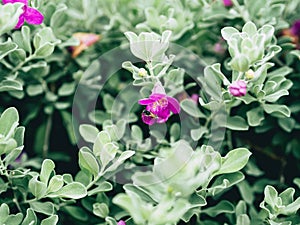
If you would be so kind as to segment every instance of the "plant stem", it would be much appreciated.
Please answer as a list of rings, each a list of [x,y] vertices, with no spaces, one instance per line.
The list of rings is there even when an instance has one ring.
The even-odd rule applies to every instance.
[[[227,129],[226,131],[227,139],[227,145],[229,150],[231,150],[233,148],[232,139],[232,134],[231,130]]]
[[[242,8],[238,2],[237,0],[231,0],[233,4],[237,9],[237,11],[238,11],[245,22],[247,22],[251,19],[249,19],[249,15],[247,10]]]
[[[49,149],[49,144],[51,131],[52,125],[52,113],[48,115],[46,127],[45,132],[43,148],[43,158],[45,159],[47,157]]]
[[[0,159],[0,174],[2,175],[6,175],[4,176],[9,177],[9,175],[7,171],[7,169],[3,162],[1,158]]]

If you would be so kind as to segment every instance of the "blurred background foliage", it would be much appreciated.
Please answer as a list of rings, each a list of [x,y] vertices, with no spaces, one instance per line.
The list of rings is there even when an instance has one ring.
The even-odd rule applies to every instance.
[[[250,0],[232,0],[232,6],[225,7],[222,0],[178,0],[166,1],[152,0],[148,1],[136,0],[50,0],[32,0],[31,5],[39,9],[45,17],[42,25],[25,25],[19,30],[13,29],[21,12],[21,4],[0,5],[0,111],[4,112],[9,107],[14,106],[20,114],[20,125],[26,127],[24,139],[25,145],[21,159],[14,167],[29,168],[39,172],[44,158],[54,160],[58,174],[69,174],[76,178],[75,185],[95,183],[100,187],[95,198],[88,196],[79,203],[64,207],[60,212],[60,225],[76,221],[76,224],[102,224],[109,215],[117,219],[127,215],[117,204],[130,212],[130,203],[122,203],[128,196],[143,205],[150,197],[154,206],[160,198],[155,199],[151,190],[146,190],[147,195],[141,201],[142,191],[130,185],[124,187],[126,194],[111,202],[116,193],[124,192],[122,185],[100,182],[92,181],[93,173],[80,159],[90,156],[91,149],[81,149],[78,157],[77,140],[90,148],[99,132],[108,132],[114,125],[123,132],[120,136],[125,143],[118,144],[117,154],[123,161],[130,157],[127,167],[152,164],[157,156],[166,156],[181,138],[200,147],[211,139],[211,121],[215,121],[218,126],[227,128],[225,139],[218,150],[223,155],[238,147],[246,147],[253,153],[242,175],[237,170],[229,184],[219,189],[231,188],[226,193],[208,188],[209,195],[203,195],[200,187],[197,203],[179,201],[175,204],[191,209],[203,206],[206,200],[211,207],[203,208],[201,213],[196,210],[192,213],[163,223],[176,223],[180,218],[183,225],[190,219],[190,224],[196,224],[197,220],[209,225],[223,223],[246,225],[251,217],[251,224],[260,224],[253,219],[260,213],[268,224],[291,224],[282,215],[290,215],[288,205],[293,202],[293,194],[299,196],[299,186],[300,158],[300,115],[300,90],[299,35],[290,32],[294,22],[299,18],[300,2],[292,0],[263,0],[254,2]],[[199,82],[208,85],[208,89],[200,89],[195,80],[182,71],[172,67],[163,78],[167,91],[181,100],[181,107],[186,116],[186,123],[192,125],[188,127],[184,139],[180,135],[180,120],[173,118],[167,128],[167,137],[162,137],[155,127],[149,135],[140,118],[142,109],[136,105],[130,110],[130,115],[125,120],[109,121],[120,117],[129,100],[135,98],[137,93],[123,90],[138,78],[134,73],[134,65],[129,65],[118,71],[103,85],[100,81],[106,79],[101,72],[109,73],[105,64],[115,63],[118,56],[99,61],[100,56],[115,48],[129,48],[125,34],[128,30],[138,34],[142,32],[154,32],[160,35],[166,31],[172,31],[170,42],[190,50],[202,60],[197,61],[205,70],[190,69]],[[229,96],[225,85],[250,69],[254,70],[254,79],[250,81],[249,95],[239,98]],[[213,97],[214,89],[209,85],[216,81],[222,94],[220,102],[226,106],[227,125],[212,116],[209,106],[217,102],[218,97],[206,98],[207,92]],[[73,100],[79,84],[88,86],[92,91],[82,95],[82,99]],[[193,65],[193,59],[183,54],[176,58],[186,69]],[[235,28],[239,32],[247,30],[251,45],[243,41],[244,36],[231,36],[234,31],[223,27]],[[95,90],[100,90],[96,110],[84,115],[94,98]],[[122,90],[121,103],[113,109],[114,100]],[[94,41],[85,42],[86,36],[77,33],[95,34]],[[297,225],[300,221],[299,216],[290,216],[288,220]],[[141,98],[149,94],[151,85],[141,92]],[[194,94],[201,97],[194,105],[190,98]],[[72,107],[78,109],[80,120],[72,114]],[[135,150],[134,156],[120,154],[131,149]],[[83,121],[97,126],[90,126],[78,128]],[[149,220],[158,219],[153,209]],[[264,41],[259,41],[255,34],[264,35]],[[143,68],[146,64],[139,62],[135,68]],[[142,176],[135,175],[134,182],[138,183]],[[250,21],[256,28],[243,26]],[[296,212],[300,205],[299,200],[294,203]],[[124,54],[125,59],[132,57],[129,51]],[[91,175],[85,180],[82,170]],[[116,224],[114,220],[106,219],[107,224]],[[49,208],[41,214],[52,215]],[[22,143],[16,140],[18,152]],[[153,143],[159,143],[157,149],[152,149]],[[40,205],[29,205],[34,211]],[[222,186],[222,178],[214,184]],[[246,65],[242,63],[244,56],[247,60]],[[139,216],[131,215],[136,222]],[[119,140],[108,140],[106,144]],[[168,202],[167,196],[161,203]],[[64,177],[65,184],[70,177]],[[86,133],[94,135],[90,139]],[[175,88],[179,93],[172,93]],[[174,209],[175,214],[181,209]],[[276,202],[271,200],[282,198]],[[49,219],[55,221],[55,216]]]

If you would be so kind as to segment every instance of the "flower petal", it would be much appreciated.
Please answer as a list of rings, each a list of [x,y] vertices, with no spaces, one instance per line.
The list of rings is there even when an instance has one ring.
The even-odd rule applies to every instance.
[[[25,19],[23,14],[21,14],[19,18],[17,25],[16,23],[15,29],[19,29],[24,23]]]
[[[145,124],[152,125],[156,122],[156,118],[153,118],[153,117],[142,114],[142,119]]]
[[[161,110],[155,113],[157,114],[154,114],[158,116],[157,117],[165,119],[166,118],[167,118],[167,120],[170,115],[170,110],[167,108],[163,110]]]
[[[25,19],[26,22],[30,24],[38,25],[42,23],[44,19],[44,16],[36,9],[30,7],[26,7],[24,15]]]
[[[154,93],[150,95],[149,98],[152,99],[158,100],[167,96],[164,94],[158,93]]]
[[[165,90],[161,83],[162,82],[157,82],[154,86],[152,92],[152,94],[161,94],[166,95]]]
[[[141,99],[137,102],[141,105],[147,105],[152,103],[156,101],[155,99],[145,98],[146,99]]]
[[[159,118],[155,121],[158,123],[165,123],[168,119],[169,117],[165,118]]]
[[[4,4],[11,3],[13,4],[14,3],[22,3],[26,5],[28,5],[28,0],[2,0],[3,5]]]
[[[168,109],[172,111],[174,114],[178,114],[180,111],[180,106],[179,102],[175,98],[167,96],[168,104]]]

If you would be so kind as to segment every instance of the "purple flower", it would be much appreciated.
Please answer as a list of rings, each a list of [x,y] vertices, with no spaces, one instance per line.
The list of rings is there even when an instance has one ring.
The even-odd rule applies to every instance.
[[[230,94],[236,97],[238,97],[245,96],[247,91],[247,85],[245,81],[241,80],[233,82],[229,87],[229,90]]]
[[[142,118],[143,122],[149,125],[153,125],[155,123],[163,123],[167,121],[172,111],[174,114],[178,114],[180,111],[180,106],[178,101],[174,98],[166,95],[165,91],[160,82],[156,83],[149,98],[139,100],[138,104],[142,105],[146,105],[146,109],[144,110],[142,114]]]
[[[126,225],[125,221],[121,220],[116,224],[121,225]]]
[[[39,25],[40,24],[43,22],[44,17],[38,10],[28,6],[28,0],[2,0],[3,4],[14,3],[22,3],[24,4],[23,9],[23,13],[20,15],[19,20],[15,28],[16,29],[20,28],[24,23],[25,21],[29,24]]]
[[[229,7],[233,5],[231,0],[223,0],[223,3],[225,7]]]
[[[296,36],[300,36],[300,19],[295,21],[290,29],[291,33]]]
[[[199,95],[197,94],[192,94],[190,98],[192,100],[196,103],[194,104],[198,104],[199,99]]]

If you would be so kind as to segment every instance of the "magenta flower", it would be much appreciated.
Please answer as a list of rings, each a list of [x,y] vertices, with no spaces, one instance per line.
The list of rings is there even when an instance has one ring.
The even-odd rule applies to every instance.
[[[300,36],[300,19],[295,21],[290,29],[291,33],[296,36]]]
[[[196,103],[194,104],[198,104],[199,99],[199,95],[197,94],[192,94],[190,98],[192,100]]]
[[[223,0],[223,3],[225,7],[229,7],[233,5],[231,0]]]
[[[24,23],[25,21],[29,24],[39,25],[40,24],[43,22],[44,17],[38,10],[28,6],[28,0],[2,0],[3,4],[14,3],[22,3],[24,4],[23,9],[23,13],[20,15],[19,20],[15,28],[16,29],[20,28]]]
[[[238,97],[245,96],[247,91],[247,85],[245,81],[241,80],[233,82],[229,87],[229,90],[230,94],[236,97]]]
[[[126,225],[125,221],[121,220],[116,224],[121,225]]]
[[[167,121],[172,111],[174,114],[178,114],[180,111],[180,106],[178,101],[174,98],[166,95],[165,91],[161,84],[162,83],[156,83],[149,98],[139,100],[138,103],[141,105],[146,105],[146,109],[144,110],[142,114],[142,118],[143,122],[149,125],[153,125],[155,123],[163,123]]]

